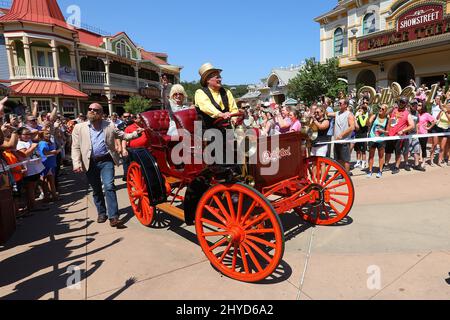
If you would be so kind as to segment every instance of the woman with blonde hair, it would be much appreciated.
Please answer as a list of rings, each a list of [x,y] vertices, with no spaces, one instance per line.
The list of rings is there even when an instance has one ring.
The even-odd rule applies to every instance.
[[[171,118],[170,123],[169,129],[167,135],[176,137],[178,134],[177,127],[172,115],[177,112],[190,108],[189,106],[185,105],[186,97],[187,99],[187,94],[183,86],[179,84],[176,84],[172,86],[169,97],[170,109],[172,110],[168,110]]]

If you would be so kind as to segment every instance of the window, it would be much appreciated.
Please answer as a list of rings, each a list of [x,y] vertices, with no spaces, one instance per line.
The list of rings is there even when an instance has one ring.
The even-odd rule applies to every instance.
[[[334,56],[337,57],[343,55],[344,43],[344,34],[342,28],[339,28],[335,30],[334,35]]]
[[[363,20],[363,35],[366,35],[372,33],[376,31],[376,17],[374,13],[370,13],[366,15]]]
[[[53,57],[51,49],[43,48],[33,48],[34,62],[35,60],[36,66],[43,67],[47,67],[54,68]]]
[[[47,113],[52,111],[51,108],[51,100],[36,100],[38,104],[38,113],[43,112],[47,112]]]
[[[120,40],[116,45],[116,53],[120,56],[130,59],[132,58],[132,51],[129,45],[128,46],[124,40]]]

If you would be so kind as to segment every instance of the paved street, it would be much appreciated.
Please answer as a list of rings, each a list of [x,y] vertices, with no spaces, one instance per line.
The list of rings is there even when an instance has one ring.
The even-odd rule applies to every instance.
[[[140,225],[133,215],[128,202],[125,184],[118,178],[120,208],[126,227],[119,230],[95,223],[96,213],[91,198],[86,196],[87,185],[82,176],[66,175],[62,187],[62,201],[48,213],[36,215],[21,222],[14,236],[5,247],[0,247],[0,298],[5,299],[217,299],[225,300],[240,299],[304,300],[315,299],[450,299],[450,196],[450,168],[428,168],[427,174],[403,172],[396,177],[387,172],[382,180],[366,179],[364,173],[355,172],[354,182],[357,194],[354,208],[345,225],[334,227],[313,227],[304,224],[294,215],[283,216],[287,243],[284,260],[274,277],[259,284],[245,284],[223,277],[213,269],[201,251],[192,228],[173,220],[166,229],[148,229]],[[67,283],[71,284],[73,265],[81,270],[82,280],[78,288],[67,288]]]

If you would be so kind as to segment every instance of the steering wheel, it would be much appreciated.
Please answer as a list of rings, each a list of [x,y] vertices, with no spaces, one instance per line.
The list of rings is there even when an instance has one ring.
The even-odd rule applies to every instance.
[[[231,114],[229,118],[228,119],[220,118],[216,119],[213,123],[214,126],[222,127],[226,127],[231,125],[231,119],[236,117],[240,118],[236,121],[237,124],[242,123],[245,115],[246,114],[242,112],[238,112],[238,113]]]

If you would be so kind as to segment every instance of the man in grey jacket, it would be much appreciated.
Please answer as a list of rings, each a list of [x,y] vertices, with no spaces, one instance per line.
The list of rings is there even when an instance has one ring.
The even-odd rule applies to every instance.
[[[103,120],[103,109],[100,104],[96,103],[89,106],[89,111],[87,116],[88,122],[82,123],[75,126],[72,136],[72,152],[73,168],[75,173],[80,173],[85,172],[89,182],[93,190],[94,201],[98,212],[98,223],[105,223],[109,217],[111,228],[120,226],[117,197],[114,182],[115,172],[114,167],[120,165],[120,156],[116,150],[115,145],[115,139],[119,139],[129,141],[137,138],[146,130],[141,128],[131,134],[126,134],[115,127],[113,123]],[[103,189],[106,195],[106,204],[105,197]]]

